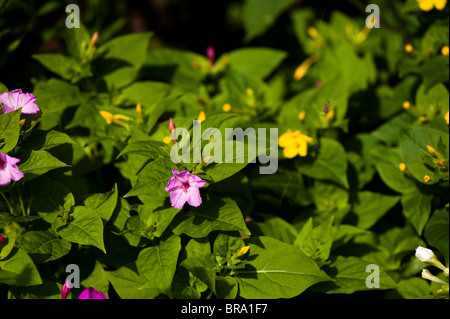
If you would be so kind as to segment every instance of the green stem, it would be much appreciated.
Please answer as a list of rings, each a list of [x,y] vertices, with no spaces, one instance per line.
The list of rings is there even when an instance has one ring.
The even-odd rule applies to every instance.
[[[27,214],[23,201],[20,190],[18,187],[18,192],[20,205],[22,213],[23,216],[27,216]]]
[[[15,216],[19,216],[19,215],[15,210],[13,206],[7,197],[3,192],[0,192],[0,193],[6,202],[10,210],[11,214]]]

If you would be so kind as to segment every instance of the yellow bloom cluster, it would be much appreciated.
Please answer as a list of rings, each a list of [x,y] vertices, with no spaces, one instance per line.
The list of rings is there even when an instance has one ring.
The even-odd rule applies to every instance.
[[[286,158],[293,158],[298,155],[302,157],[307,156],[307,152],[308,144],[309,143],[313,142],[313,139],[301,133],[299,130],[293,131],[289,129],[289,130],[279,137],[279,144],[283,149],[283,153]]]

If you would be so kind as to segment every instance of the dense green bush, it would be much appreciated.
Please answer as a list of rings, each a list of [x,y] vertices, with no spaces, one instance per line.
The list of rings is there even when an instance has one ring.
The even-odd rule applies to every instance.
[[[69,265],[79,266],[81,286],[72,288],[69,298],[76,298],[84,288],[92,287],[112,298],[265,298],[321,297],[336,294],[382,298],[448,298],[449,229],[448,225],[449,101],[449,11],[445,1],[378,1],[380,28],[367,28],[365,5],[355,0],[345,4],[351,9],[295,4],[293,0],[230,2],[227,8],[228,23],[243,31],[239,47],[204,47],[201,53],[166,46],[156,32],[126,33],[124,19],[125,1],[117,1],[117,6],[100,16],[101,0],[83,4],[80,28],[65,28],[65,3],[51,0],[40,6],[32,1],[0,1],[0,101],[3,105],[0,123],[0,298],[60,298],[64,283],[75,273],[65,268]],[[226,128],[278,129],[278,136],[267,134],[267,146],[247,150],[245,163],[239,163],[239,153],[232,155],[232,163],[214,163],[205,159],[198,163],[174,163],[171,158],[173,127],[194,131],[193,120],[199,120],[202,129],[217,128],[227,145],[241,147],[256,141],[228,139]],[[248,162],[265,153],[278,160],[276,174],[260,174],[265,164]],[[430,248],[444,266],[424,258],[420,246]],[[217,138],[200,142],[204,151],[222,141]],[[423,261],[439,266],[429,270],[440,280],[421,270],[429,265]],[[49,48],[56,38],[56,50]]]

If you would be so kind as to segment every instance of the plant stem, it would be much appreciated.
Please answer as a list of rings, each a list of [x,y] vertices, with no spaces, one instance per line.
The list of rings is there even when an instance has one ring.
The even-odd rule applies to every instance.
[[[10,210],[11,214],[15,216],[19,216],[19,215],[15,210],[13,206],[7,197],[3,192],[0,192],[0,193],[6,202]]]

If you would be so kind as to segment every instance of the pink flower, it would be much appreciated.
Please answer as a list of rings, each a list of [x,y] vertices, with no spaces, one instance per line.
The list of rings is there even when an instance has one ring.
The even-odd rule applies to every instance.
[[[82,291],[78,298],[79,299],[107,299],[107,296],[103,293],[100,291],[95,290],[93,287],[90,287]]]
[[[21,161],[20,160],[16,158],[7,155],[0,152],[0,186],[5,186],[9,184],[10,184],[11,180],[17,181],[21,179],[24,175],[19,169],[16,164]]]
[[[190,206],[198,207],[202,203],[202,199],[200,195],[199,188],[205,186],[207,182],[199,177],[191,174],[187,170],[179,172],[173,169],[172,172],[174,175],[169,181],[167,186],[165,189],[166,191],[170,191],[170,198],[171,204],[174,208],[181,209],[187,201]]]
[[[36,98],[33,94],[29,93],[23,93],[21,89],[17,89],[11,91],[0,94],[0,103],[3,103],[3,113],[8,113],[16,110],[22,107],[22,113],[27,114],[32,114],[36,113],[41,109],[35,104]]]
[[[70,285],[69,281],[66,281],[62,287],[61,290],[61,299],[67,299],[67,297],[70,293]]]
[[[2,234],[0,237],[0,245],[4,242],[5,238],[4,234],[3,236]]]

